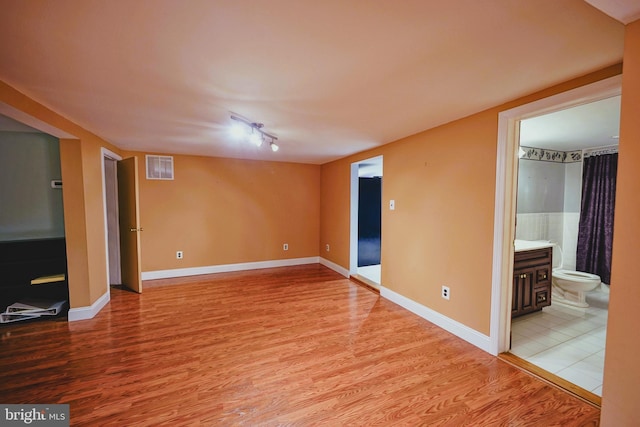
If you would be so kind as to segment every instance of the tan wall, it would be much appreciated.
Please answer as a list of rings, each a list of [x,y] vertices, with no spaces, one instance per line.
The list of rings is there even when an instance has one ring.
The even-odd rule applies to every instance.
[[[174,155],[174,180],[146,180],[145,175],[145,157],[143,153],[134,153],[140,160],[140,208],[142,232],[142,271],[150,271],[318,256],[320,201],[320,166],[278,162],[271,162]],[[176,260],[176,250],[184,251],[184,260]],[[288,243],[289,251],[283,251],[283,243]]]
[[[395,199],[395,211],[389,211],[387,202],[383,211],[383,262],[382,282],[392,290],[486,334],[489,334],[489,318],[493,233],[493,215],[495,180],[495,159],[497,132],[494,112],[487,112],[406,139],[396,144],[384,158],[383,200]],[[442,284],[450,287],[452,296],[449,302],[440,297]]]
[[[60,139],[60,160],[65,166],[62,170],[62,179],[64,187],[63,195],[65,230],[65,238],[67,243],[68,277],[70,300],[71,307],[85,306],[90,304],[90,287],[88,286],[89,270],[88,266],[86,224],[84,213],[84,201],[81,145],[80,140]]]
[[[601,422],[603,426],[637,426],[640,415],[638,411],[638,399],[640,395],[640,364],[638,357],[640,350],[640,341],[638,337],[638,313],[640,309],[640,265],[638,258],[640,251],[640,170],[637,163],[640,158],[640,122],[637,117],[640,112],[640,20],[626,26],[621,107],[621,121],[619,145],[619,154],[613,248],[611,287],[607,333]]]
[[[338,161],[323,165],[321,179],[321,216],[320,231],[319,252],[322,257],[345,268],[349,269],[349,247],[350,225],[349,207],[350,193],[350,161]],[[330,252],[326,251],[326,244],[330,244]]]
[[[63,133],[76,138],[61,138],[61,169],[63,181],[63,196],[67,253],[67,261],[69,273],[70,307],[75,308],[90,305],[106,292],[106,259],[101,164],[102,160],[100,150],[103,146],[117,153],[119,149],[105,141],[0,81],[0,103],[20,113],[27,120],[34,119],[38,122],[28,122],[27,124],[57,136]],[[62,131],[56,135],[57,130]]]
[[[617,65],[451,123],[420,133],[373,150],[323,165],[322,172],[321,248],[326,242],[331,244],[329,259],[345,268],[349,268],[349,213],[350,209],[349,182],[351,163],[379,155],[384,155],[382,235],[382,285],[467,326],[489,336],[493,231],[498,112],[619,74],[622,69]],[[451,299],[447,302],[439,296],[442,284],[451,287]],[[395,199],[396,210],[388,211],[389,199]]]

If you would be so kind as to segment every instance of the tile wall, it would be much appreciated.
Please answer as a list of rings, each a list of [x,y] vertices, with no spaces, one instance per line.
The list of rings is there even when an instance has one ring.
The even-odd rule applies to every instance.
[[[579,216],[579,212],[558,212],[556,213],[529,213],[517,214],[516,239],[529,240],[547,240],[556,243],[561,246],[562,252],[563,268],[570,270],[575,270],[576,266],[576,255],[578,232]],[[554,251],[554,266],[559,262],[559,256],[558,251]]]

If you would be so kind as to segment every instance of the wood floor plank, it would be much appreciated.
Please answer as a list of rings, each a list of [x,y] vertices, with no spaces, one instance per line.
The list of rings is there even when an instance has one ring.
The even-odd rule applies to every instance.
[[[110,303],[92,320],[67,323],[64,319],[5,325],[0,329],[2,349],[0,356],[0,403],[69,403],[72,426],[166,425],[179,426],[202,425],[524,425],[598,425],[600,410],[488,354],[321,265],[300,266],[146,282],[143,295],[112,288]]]

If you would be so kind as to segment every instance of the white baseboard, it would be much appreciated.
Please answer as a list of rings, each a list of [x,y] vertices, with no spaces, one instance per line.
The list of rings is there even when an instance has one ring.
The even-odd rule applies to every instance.
[[[491,354],[491,344],[490,337],[480,333],[471,328],[445,316],[389,289],[381,286],[380,291],[380,296],[393,302],[449,332],[485,351]]]
[[[343,267],[328,260],[324,258],[320,257],[319,259],[319,263],[333,270],[347,278],[350,277],[350,273],[348,269],[343,268]]]
[[[199,267],[176,269],[142,272],[142,280],[149,280],[181,277],[208,274],[249,270],[309,264],[319,263],[319,257],[308,257],[306,258],[300,258],[243,263],[219,265]]]
[[[100,297],[90,306],[74,308],[69,309],[68,316],[68,321],[72,321],[85,320],[93,318],[110,300],[110,294],[108,290],[107,292]]]

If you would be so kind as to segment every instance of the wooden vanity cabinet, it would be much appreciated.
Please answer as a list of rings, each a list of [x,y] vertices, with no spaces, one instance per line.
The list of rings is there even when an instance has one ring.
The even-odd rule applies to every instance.
[[[552,260],[552,247],[515,252],[514,259],[514,268],[512,302],[512,318],[535,311],[541,310],[542,308],[551,304],[551,282]]]

